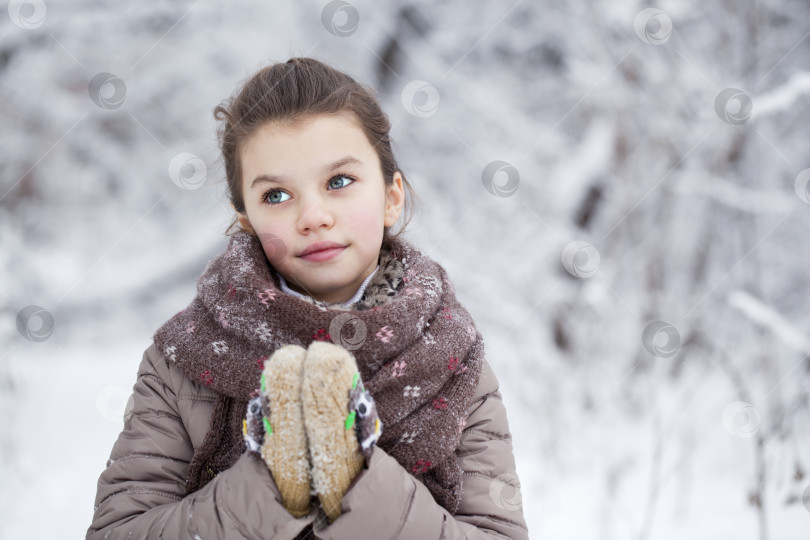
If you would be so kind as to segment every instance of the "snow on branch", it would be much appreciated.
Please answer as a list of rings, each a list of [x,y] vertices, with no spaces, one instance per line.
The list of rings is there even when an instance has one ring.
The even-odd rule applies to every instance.
[[[751,120],[764,116],[772,115],[784,111],[789,112],[795,101],[805,94],[810,94],[810,72],[797,72],[787,82],[772,90],[753,99],[754,106],[751,116]]]
[[[773,190],[753,189],[738,185],[721,177],[701,175],[701,178],[674,184],[670,188],[680,194],[705,196],[721,204],[754,214],[778,214],[783,215],[795,207],[795,197],[792,193],[788,194],[780,191]]]
[[[772,307],[765,304],[759,299],[742,290],[737,290],[730,293],[727,299],[729,305],[737,309],[753,321],[769,329],[787,345],[804,354],[810,353],[810,338],[797,328],[789,321]]]

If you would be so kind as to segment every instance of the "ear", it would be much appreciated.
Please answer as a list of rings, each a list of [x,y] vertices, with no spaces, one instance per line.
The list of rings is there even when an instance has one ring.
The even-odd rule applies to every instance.
[[[386,202],[384,222],[385,227],[390,227],[394,225],[398,219],[402,211],[405,200],[405,194],[403,186],[403,178],[400,171],[396,171],[393,176],[393,183],[390,185],[386,185]]]

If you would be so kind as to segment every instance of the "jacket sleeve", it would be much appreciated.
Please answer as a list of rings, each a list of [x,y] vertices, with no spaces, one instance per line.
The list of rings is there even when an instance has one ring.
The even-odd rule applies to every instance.
[[[467,412],[467,422],[456,452],[463,472],[462,498],[457,513],[452,515],[436,502],[427,488],[381,448],[375,447],[365,469],[358,475],[341,502],[342,513],[330,526],[319,520],[313,526],[316,536],[322,539],[355,538],[396,538],[489,539],[494,538],[527,539],[528,535],[522,509],[522,501],[506,414],[495,375],[490,366],[485,362],[475,399]]]
[[[146,538],[270,538],[275,535],[292,538],[314,518],[309,516],[296,520],[282,506],[278,490],[264,462],[246,453],[230,468],[219,474],[201,489],[185,496],[185,480],[194,449],[178,409],[176,388],[185,383],[179,370],[167,362],[153,345],[145,352],[134,388],[134,406],[131,415],[114,445],[106,468],[99,476],[93,519],[86,535],[87,539]]]

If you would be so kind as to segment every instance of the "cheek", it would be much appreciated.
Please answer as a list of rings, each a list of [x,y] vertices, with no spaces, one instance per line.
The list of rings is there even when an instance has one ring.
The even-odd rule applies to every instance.
[[[349,215],[348,219],[354,232],[359,236],[369,239],[374,239],[378,236],[381,237],[383,233],[384,219],[384,215],[382,211],[375,212],[371,210],[367,206],[362,208],[358,208]]]
[[[274,267],[278,267],[287,255],[292,255],[287,241],[282,233],[277,229],[269,227],[264,227],[255,231],[262,245],[267,258]]]

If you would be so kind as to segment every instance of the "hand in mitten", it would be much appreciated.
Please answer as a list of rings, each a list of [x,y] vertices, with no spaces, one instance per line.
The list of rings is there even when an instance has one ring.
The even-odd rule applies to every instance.
[[[311,493],[309,474],[309,462],[300,396],[306,350],[296,345],[288,345],[279,349],[266,361],[257,395],[249,401],[243,428],[248,451],[254,454],[259,453],[266,463],[280,493],[285,507],[294,517],[301,517],[309,513]]]
[[[364,390],[356,363],[351,353],[344,348],[328,342],[315,341],[308,348],[305,363],[301,397],[304,411],[304,421],[309,447],[312,485],[330,523],[340,515],[340,502],[351,483],[364,466],[365,456],[370,455],[372,447],[379,437],[382,428],[371,394]]]

